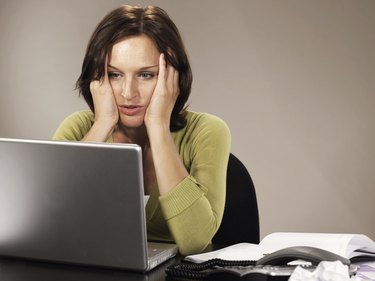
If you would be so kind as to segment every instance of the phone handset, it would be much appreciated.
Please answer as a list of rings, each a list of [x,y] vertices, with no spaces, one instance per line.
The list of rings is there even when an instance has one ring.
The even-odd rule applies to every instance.
[[[285,265],[292,261],[297,260],[302,260],[313,263],[311,265],[316,265],[323,261],[335,261],[339,260],[346,265],[350,265],[350,260],[346,258],[336,254],[319,248],[304,246],[295,246],[282,249],[266,255],[262,258],[257,261],[255,265]]]
[[[312,266],[304,266],[305,269],[314,270],[320,261],[340,261],[344,264],[349,266],[349,275],[355,275],[357,268],[350,265],[350,260],[328,251],[312,247],[299,246],[294,247],[285,248],[267,255],[257,261],[246,260],[228,261],[230,260],[213,259],[200,263],[183,262],[169,266],[166,270],[167,275],[174,280],[185,280],[189,279],[196,280],[239,280],[243,278],[250,281],[253,276],[254,280],[271,277],[275,280],[281,281],[288,280],[297,265],[291,266],[288,263],[295,260],[304,260],[312,263]]]

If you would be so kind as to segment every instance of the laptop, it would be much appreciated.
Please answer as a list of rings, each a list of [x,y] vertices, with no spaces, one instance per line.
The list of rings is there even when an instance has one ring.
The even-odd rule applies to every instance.
[[[0,256],[17,257],[47,261],[125,269],[145,272],[176,255],[178,249],[175,244],[147,242],[141,148],[134,144],[113,144],[55,141],[8,139],[0,138]]]

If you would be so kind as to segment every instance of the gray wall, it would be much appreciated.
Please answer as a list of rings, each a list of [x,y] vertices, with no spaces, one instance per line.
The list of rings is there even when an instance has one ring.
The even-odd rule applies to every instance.
[[[298,1],[294,0],[192,1],[152,1],[166,9],[179,27],[187,47],[195,76],[189,109],[213,113],[223,118],[231,128],[233,140],[232,151],[242,159],[252,174],[257,190],[261,222],[261,236],[276,231],[294,231],[364,233],[375,239],[375,226],[373,219],[375,212],[375,124],[375,1],[369,0],[316,0]],[[79,74],[86,44],[96,24],[107,12],[126,1],[56,0],[0,0],[0,137],[49,139],[64,116],[86,106],[74,90],[74,83]],[[129,1],[125,3],[146,5],[146,1]]]

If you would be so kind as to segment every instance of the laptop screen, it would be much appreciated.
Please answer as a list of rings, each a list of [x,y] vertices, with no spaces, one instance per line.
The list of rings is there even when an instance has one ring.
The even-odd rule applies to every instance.
[[[0,255],[55,261],[135,269],[147,268],[147,240],[145,218],[141,147],[137,145],[28,140],[0,139]]]

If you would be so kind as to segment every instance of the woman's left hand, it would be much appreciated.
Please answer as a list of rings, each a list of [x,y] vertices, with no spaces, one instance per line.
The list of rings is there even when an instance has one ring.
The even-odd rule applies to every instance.
[[[145,117],[145,123],[148,128],[151,126],[158,125],[166,126],[169,131],[170,120],[173,109],[179,93],[178,75],[178,71],[170,65],[167,66],[164,54],[160,54],[159,61],[159,70],[157,83],[152,97],[149,105],[146,112]]]

